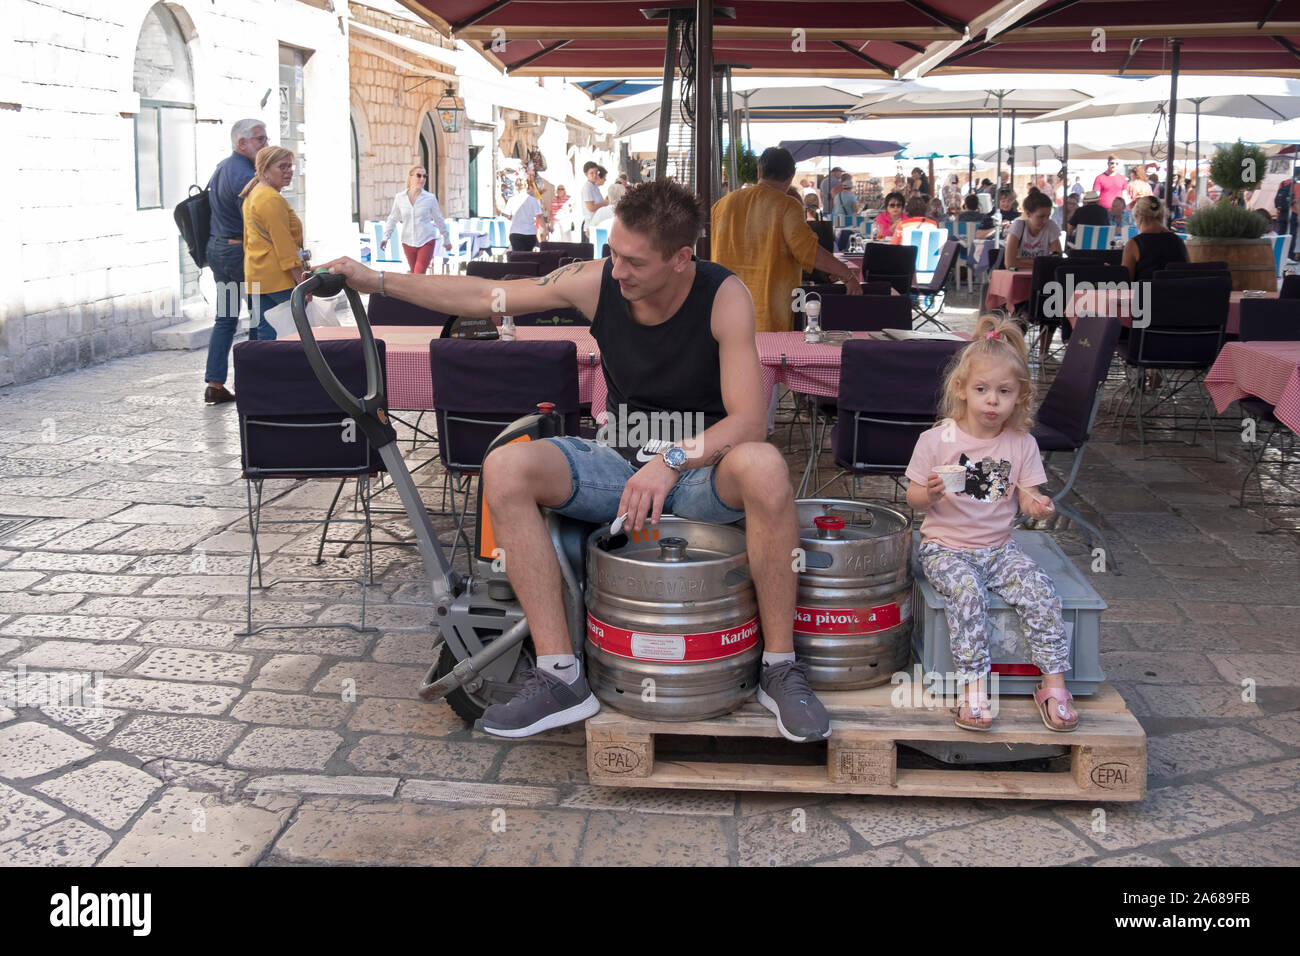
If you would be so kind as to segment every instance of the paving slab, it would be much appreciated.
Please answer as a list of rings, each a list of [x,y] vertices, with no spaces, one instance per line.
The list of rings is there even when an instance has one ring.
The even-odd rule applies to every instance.
[[[183,760],[202,761],[219,760],[230,751],[237,739],[248,729],[246,725],[230,720],[222,720],[205,717],[187,717],[150,714],[138,714],[125,723],[112,741],[113,747],[146,758],[169,757]]]
[[[141,770],[118,761],[104,760],[39,783],[35,789],[75,811],[91,818],[107,829],[114,830],[124,827],[162,784],[160,780]]]
[[[265,809],[240,802],[225,802],[219,795],[172,787],[163,792],[145,811],[100,862],[108,866],[250,866],[256,863],[288,820],[292,806],[277,810]]]
[[[1209,785],[1197,784],[1151,789],[1140,804],[1112,804],[1105,807],[1105,828],[1100,831],[1094,826],[1095,818],[1087,806],[1057,807],[1053,812],[1066,823],[1104,849],[1113,850],[1133,849],[1144,845],[1189,837],[1251,820],[1256,815],[1253,811]]]
[[[63,820],[16,840],[0,844],[0,865],[7,866],[43,867],[52,866],[83,867],[93,865],[112,844],[112,836],[80,820]]]
[[[32,721],[17,722],[0,726],[0,764],[7,779],[20,780],[39,776],[89,758],[95,754],[95,748],[56,728]]]
[[[418,864],[428,866],[568,866],[576,862],[588,814],[580,811],[555,811],[502,807],[450,810],[441,806],[403,802],[368,805],[339,799],[313,798],[304,801],[285,833],[277,841],[270,859],[276,862],[290,862]]]

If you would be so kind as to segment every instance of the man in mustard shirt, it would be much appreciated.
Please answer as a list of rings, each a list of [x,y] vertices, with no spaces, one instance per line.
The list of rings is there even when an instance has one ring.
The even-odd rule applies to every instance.
[[[819,246],[816,235],[807,224],[802,204],[787,194],[795,174],[795,162],[789,150],[773,146],[762,153],[758,165],[758,184],[754,187],[735,190],[712,206],[712,258],[742,279],[754,302],[757,332],[786,331],[793,330],[793,290],[800,286],[802,273],[816,268],[845,283],[849,294],[861,294],[861,286],[850,267]]]

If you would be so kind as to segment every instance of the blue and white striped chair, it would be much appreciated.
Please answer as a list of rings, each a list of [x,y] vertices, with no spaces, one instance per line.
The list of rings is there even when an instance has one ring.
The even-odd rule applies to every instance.
[[[509,248],[508,232],[509,228],[509,220],[502,217],[495,217],[487,220],[486,219],[490,240],[491,253],[494,258],[501,258]]]
[[[950,235],[947,228],[916,227],[903,230],[902,243],[918,247],[915,282],[920,285],[929,281],[936,268],[945,243]]]
[[[1076,229],[1075,241],[1071,244],[1073,248],[1089,250],[1104,250],[1109,249],[1114,227],[1081,224]]]
[[[611,221],[608,220],[600,224],[589,228],[590,237],[592,242],[594,255],[598,258],[602,258],[602,252],[609,239]]]
[[[1276,273],[1280,278],[1284,261],[1287,257],[1286,254],[1290,247],[1291,236],[1288,234],[1277,236],[1273,238],[1273,252],[1275,261]]]
[[[386,220],[369,220],[366,224],[366,231],[373,236],[372,261],[379,262],[400,263],[402,259],[402,251],[400,245],[400,229],[394,231],[393,236],[386,249],[380,248],[386,223]]]

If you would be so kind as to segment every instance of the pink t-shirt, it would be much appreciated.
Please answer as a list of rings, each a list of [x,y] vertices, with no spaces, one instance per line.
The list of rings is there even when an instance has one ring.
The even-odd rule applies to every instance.
[[[966,491],[957,494],[947,493],[929,510],[921,528],[923,542],[935,541],[951,549],[970,550],[1002,546],[1009,540],[1018,505],[1017,486],[1035,487],[1047,481],[1036,441],[1031,434],[1005,429],[993,439],[981,439],[970,436],[949,420],[923,433],[919,438],[905,474],[909,479],[924,485],[936,466],[958,464],[966,465]]]
[[[1100,203],[1103,209],[1109,210],[1111,202],[1118,196],[1122,196],[1129,180],[1121,174],[1117,173],[1109,175],[1102,173],[1095,178],[1093,189],[1100,194]]]

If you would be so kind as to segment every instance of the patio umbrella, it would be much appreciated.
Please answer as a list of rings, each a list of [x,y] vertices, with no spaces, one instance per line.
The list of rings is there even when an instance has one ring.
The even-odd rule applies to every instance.
[[[1012,147],[1015,147],[1015,120],[1018,113],[1037,115],[1069,105],[1131,81],[1089,75],[1057,76],[1007,73],[1003,74],[934,76],[898,84],[891,89],[866,93],[849,112],[850,116],[875,117],[911,114],[929,116],[998,115],[998,179],[1002,168],[1002,115],[1007,108],[1012,112]],[[1061,154],[1063,164],[1068,161],[1068,126]]]
[[[827,156],[829,172],[833,155],[848,156],[892,156],[903,150],[903,145],[894,141],[865,139],[837,136],[800,140],[782,140],[778,145],[790,151],[796,161]]]
[[[1300,81],[1275,77],[1194,76],[1156,76],[1110,92],[1081,103],[1043,115],[1029,122],[1089,119],[1146,114],[1169,115],[1171,91],[1176,89],[1176,101],[1171,112],[1195,111],[1195,156],[1199,168],[1201,115],[1228,116],[1243,119],[1287,120],[1300,115]]]
[[[866,86],[876,86],[880,84],[855,83],[849,88],[820,84],[815,81],[789,78],[760,78],[747,76],[733,84],[733,95],[742,102],[747,120],[765,121],[818,120],[825,122],[841,122],[847,109],[857,102]],[[656,86],[602,109],[606,116],[618,125],[617,136],[625,136],[659,127],[663,87]],[[680,104],[680,82],[674,84],[673,102]],[[680,106],[673,112],[680,113]]]

